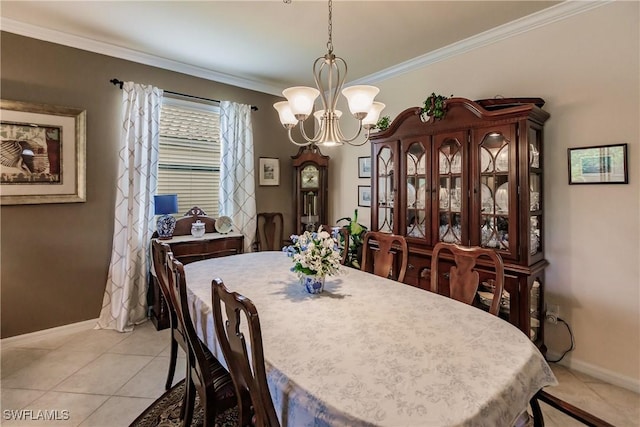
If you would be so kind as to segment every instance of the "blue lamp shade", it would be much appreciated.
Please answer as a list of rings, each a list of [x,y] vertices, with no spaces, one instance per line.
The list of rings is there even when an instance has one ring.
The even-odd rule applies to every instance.
[[[155,195],[154,198],[155,214],[160,216],[157,221],[157,231],[159,239],[171,239],[175,229],[176,219],[169,214],[178,213],[178,203],[177,194],[169,194],[167,195]]]

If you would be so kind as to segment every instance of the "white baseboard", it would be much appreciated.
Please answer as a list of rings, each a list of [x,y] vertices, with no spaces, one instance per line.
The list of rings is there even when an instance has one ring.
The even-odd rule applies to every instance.
[[[97,323],[98,318],[61,326],[34,332],[10,337],[0,340],[0,345],[5,348],[18,347],[28,345],[45,338],[55,338],[55,337],[77,332],[93,329]]]
[[[613,385],[627,389],[636,393],[640,393],[640,380],[619,374],[613,371],[606,369],[569,357],[565,357],[559,364],[568,368],[585,374]],[[551,360],[557,360],[562,354],[549,350],[547,353],[547,358]]]

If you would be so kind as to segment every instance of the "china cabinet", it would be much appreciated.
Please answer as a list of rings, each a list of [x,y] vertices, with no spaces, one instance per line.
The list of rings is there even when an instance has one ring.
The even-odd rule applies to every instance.
[[[311,145],[300,149],[296,155],[292,156],[294,172],[293,194],[294,208],[294,230],[297,234],[307,230],[314,231],[322,224],[328,224],[328,171],[329,157],[322,154],[316,145]]]
[[[443,119],[424,117],[418,107],[408,109],[398,115],[387,130],[372,135],[372,201],[371,220],[372,230],[389,232],[405,236],[409,245],[409,263],[405,283],[428,290],[430,281],[430,257],[433,246],[439,241],[492,248],[502,256],[505,264],[505,291],[500,315],[518,327],[543,349],[543,295],[545,266],[543,232],[543,125],[550,115],[541,108],[545,101],[538,98],[474,101],[462,98],[452,98],[446,101],[446,113]],[[487,270],[486,278],[480,265],[481,281],[491,276]]]

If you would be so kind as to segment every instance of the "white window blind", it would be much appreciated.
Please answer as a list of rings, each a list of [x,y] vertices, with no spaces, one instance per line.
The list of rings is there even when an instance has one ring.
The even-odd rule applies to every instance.
[[[211,216],[218,216],[218,206],[220,171],[219,107],[179,100],[164,98],[160,119],[158,182],[158,194],[178,194],[179,216],[183,215],[192,207],[197,206]]]

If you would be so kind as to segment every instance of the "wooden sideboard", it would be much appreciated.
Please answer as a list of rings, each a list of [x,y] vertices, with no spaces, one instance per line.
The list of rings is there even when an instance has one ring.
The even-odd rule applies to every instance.
[[[238,254],[243,252],[244,236],[236,231],[225,234],[214,232],[215,219],[204,215],[203,211],[197,211],[195,207],[185,217],[178,219],[173,238],[161,241],[170,246],[175,258],[184,264],[207,259]],[[148,301],[150,319],[158,331],[170,326],[168,309],[155,275],[153,267],[151,266],[149,276]],[[205,223],[205,235],[199,238],[193,237],[191,233],[191,224],[198,220]],[[153,238],[157,238],[155,232]]]

